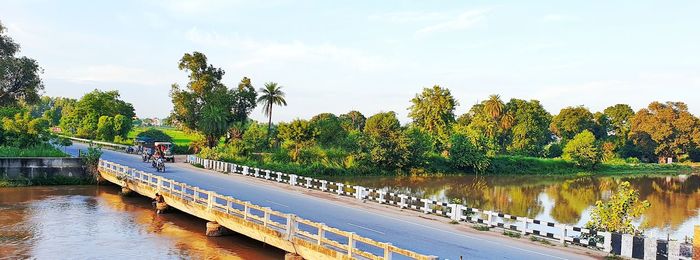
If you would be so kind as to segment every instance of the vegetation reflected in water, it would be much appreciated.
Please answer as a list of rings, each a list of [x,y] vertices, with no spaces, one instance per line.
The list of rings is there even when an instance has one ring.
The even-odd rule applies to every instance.
[[[597,200],[606,200],[616,191],[620,183],[627,181],[640,193],[640,199],[649,201],[652,205],[637,222],[645,230],[645,234],[665,237],[669,234],[674,238],[692,237],[692,226],[700,222],[700,175],[662,176],[649,175],[641,176],[598,176],[590,175],[568,176],[489,176],[464,175],[435,177],[431,176],[375,177],[337,177],[333,180],[355,185],[384,189],[388,191],[405,193],[414,196],[449,202],[457,199],[472,207],[488,210],[498,210],[509,214],[573,225],[582,226],[588,221],[590,212]]]
[[[117,194],[117,187],[73,186],[6,188],[0,189],[0,256],[11,256],[22,259],[27,258],[49,259],[122,258],[166,259],[170,258],[219,259],[281,259],[284,255],[281,251],[245,237],[236,235],[212,238],[204,236],[205,221],[180,213],[175,213],[162,215],[155,214],[148,199],[141,197],[125,198]]]

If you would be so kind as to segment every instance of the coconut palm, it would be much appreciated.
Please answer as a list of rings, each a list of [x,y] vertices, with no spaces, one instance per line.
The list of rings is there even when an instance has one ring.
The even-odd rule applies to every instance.
[[[500,96],[498,95],[490,95],[488,100],[485,103],[485,104],[484,108],[486,113],[490,115],[493,119],[498,119],[501,115],[503,113],[504,105],[502,101],[500,100]]]
[[[261,94],[257,100],[257,103],[263,105],[263,110],[264,114],[268,116],[268,138],[271,131],[271,127],[272,111],[274,105],[285,106],[287,105],[285,98],[284,100],[285,93],[281,90],[282,86],[278,86],[278,84],[273,82],[269,82],[264,85],[266,87],[258,89]]]

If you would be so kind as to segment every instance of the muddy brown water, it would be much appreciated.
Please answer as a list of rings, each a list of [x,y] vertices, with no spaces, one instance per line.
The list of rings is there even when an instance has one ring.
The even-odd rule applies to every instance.
[[[153,210],[149,199],[140,196],[123,197],[118,194],[118,188],[114,186],[53,186],[44,187],[0,188],[0,259],[284,259],[284,253],[277,249],[240,235],[234,235],[222,237],[208,237],[204,235],[206,221],[179,212],[157,215]]]
[[[407,194],[422,198],[428,198],[444,202],[461,202],[469,206],[486,210],[495,210],[509,214],[577,226],[583,226],[590,218],[591,211],[598,200],[606,200],[616,191],[620,183],[628,181],[634,189],[639,190],[640,198],[651,202],[651,207],[635,222],[643,229],[645,234],[663,238],[670,237],[682,240],[693,235],[694,225],[700,225],[700,175],[690,175],[665,176],[659,175],[633,175],[599,176],[592,175],[566,176],[541,176],[493,175],[479,176],[475,175],[421,176],[390,176],[330,177],[326,179],[340,182]]]

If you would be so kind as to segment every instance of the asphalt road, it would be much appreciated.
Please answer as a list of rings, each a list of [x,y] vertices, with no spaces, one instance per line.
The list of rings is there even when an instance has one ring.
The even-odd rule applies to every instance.
[[[103,149],[103,159],[159,175],[205,189],[263,206],[285,213],[291,213],[306,219],[324,223],[329,226],[352,232],[378,241],[389,242],[399,247],[409,249],[420,253],[438,256],[442,259],[458,259],[462,256],[466,259],[583,259],[588,257],[554,248],[526,243],[515,243],[512,239],[504,237],[480,236],[460,231],[445,229],[445,225],[439,226],[428,225],[405,218],[369,211],[340,202],[316,197],[269,185],[262,185],[244,181],[238,178],[210,171],[174,164],[167,164],[165,173],[158,173],[148,164],[142,162],[139,156],[126,154]],[[78,149],[87,149],[86,144],[74,143],[74,145],[66,148],[68,153],[75,156]]]

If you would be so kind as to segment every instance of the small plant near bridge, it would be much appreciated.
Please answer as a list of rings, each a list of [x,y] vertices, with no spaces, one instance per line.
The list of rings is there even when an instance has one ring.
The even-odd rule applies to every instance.
[[[491,228],[485,225],[473,225],[472,228],[476,229],[474,230],[483,231],[489,231],[490,229]]]
[[[521,238],[521,233],[517,232],[510,231],[506,230],[504,230],[503,235],[506,236],[513,238]]]
[[[617,193],[613,194],[607,202],[597,201],[596,206],[593,210],[590,221],[586,224],[586,228],[597,231],[616,232],[635,235],[640,234],[641,230],[633,225],[632,221],[641,216],[644,211],[650,207],[650,203],[646,200],[642,201],[639,198],[639,192],[631,188],[629,182],[624,182],[619,185]]]

